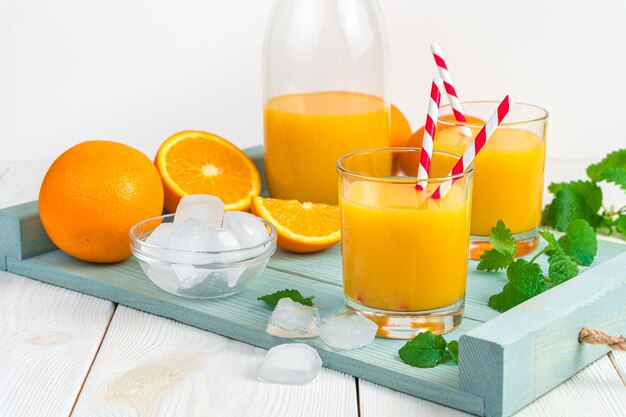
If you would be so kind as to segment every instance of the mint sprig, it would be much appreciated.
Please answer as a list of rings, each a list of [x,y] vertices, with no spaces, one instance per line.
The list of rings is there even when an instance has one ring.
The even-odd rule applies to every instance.
[[[518,259],[514,261],[511,256],[510,262],[505,265],[508,282],[503,288],[501,292],[490,297],[488,303],[491,308],[501,312],[506,311],[537,295],[578,275],[578,264],[589,265],[593,262],[597,251],[597,239],[592,227],[585,220],[577,219],[568,226],[567,233],[558,240],[549,230],[539,230],[539,235],[547,242],[547,246],[528,261],[524,259]],[[546,277],[539,264],[535,262],[542,254],[548,255],[548,273]],[[481,259],[477,269],[490,257],[498,256],[494,252],[502,254],[494,249],[486,252]],[[501,229],[505,226],[499,221],[497,227]]]
[[[295,302],[308,306],[312,306],[314,296],[304,297],[302,295],[298,290],[290,289],[283,289],[270,294],[259,297],[257,299],[264,302],[268,305],[275,308],[280,299],[285,298],[289,298]]]
[[[481,256],[481,260],[477,267],[478,270],[485,271],[497,271],[501,269],[505,269],[513,260],[513,256],[516,250],[515,239],[510,229],[507,228],[502,220],[499,220],[497,224],[492,228],[489,236],[489,240],[494,249],[492,249],[484,252]]]
[[[598,184],[603,181],[613,183],[626,191],[626,149],[621,149],[607,155],[603,160],[588,167],[586,171],[589,181],[575,181],[549,184],[548,190],[554,195],[554,200],[543,209],[542,223],[547,226],[553,227],[561,231],[566,231],[570,224],[578,219],[585,220],[594,230],[605,229],[610,234],[616,231],[626,234],[626,206],[618,209],[603,207],[602,202],[602,191]]]
[[[449,358],[455,362],[458,362],[458,341],[446,342],[443,336],[435,335],[432,332],[428,331],[420,333],[415,337],[407,342],[398,352],[401,360],[411,366],[423,368],[431,368],[441,363],[444,359]]]

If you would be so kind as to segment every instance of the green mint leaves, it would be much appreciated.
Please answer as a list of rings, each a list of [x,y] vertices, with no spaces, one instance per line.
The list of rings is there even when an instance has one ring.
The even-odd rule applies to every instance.
[[[265,296],[258,297],[258,300],[264,301],[268,305],[275,308],[279,300],[283,298],[291,298],[295,302],[308,306],[312,306],[314,296],[304,297],[302,295],[298,290],[288,289],[284,289]]]
[[[507,277],[510,281],[504,287],[501,293],[493,295],[489,298],[488,305],[492,308],[498,311],[503,312],[547,290],[543,274],[539,265],[533,262],[529,262],[523,259],[519,259],[509,265],[507,269]]]
[[[594,230],[601,229],[606,229],[610,235],[615,230],[626,235],[626,206],[616,210],[612,208],[606,208],[602,206],[602,189],[596,184],[602,181],[613,183],[626,191],[626,149],[621,149],[609,154],[601,161],[588,167],[586,171],[590,181],[576,181],[550,184],[548,188],[554,196],[554,200],[543,209],[542,223],[562,231],[566,231],[571,223],[577,220],[585,220]],[[587,263],[578,262],[585,265]]]
[[[596,228],[600,226],[603,217],[597,213],[602,205],[602,192],[600,188],[596,183],[589,181],[576,181],[574,182],[557,184],[557,186],[549,187],[550,190],[559,190],[553,195],[555,196],[552,202],[544,208],[542,219],[542,223],[562,231],[566,230],[570,223],[577,219],[585,219],[592,227]]]
[[[506,274],[509,281],[503,288],[501,292],[490,297],[488,303],[490,307],[500,312],[504,312],[545,291],[550,287],[558,285],[578,275],[578,265],[590,265],[593,261],[597,252],[597,241],[594,229],[585,220],[577,219],[569,224],[566,234],[557,240],[551,231],[542,230],[538,233],[548,244],[544,249],[540,251],[529,261],[522,259],[513,260],[511,246],[500,246],[484,253],[476,269],[483,270],[495,270],[506,267]],[[508,230],[500,219],[490,236],[491,245],[497,236],[502,236],[508,241],[508,234],[495,231]],[[539,264],[534,261],[542,254],[548,254],[548,274],[546,278]]]
[[[587,168],[587,174],[589,178],[596,182],[605,181],[614,183],[626,191],[626,149],[622,149],[609,154],[600,162],[592,165]]]
[[[444,359],[449,358],[454,362],[458,362],[458,341],[447,342],[441,335],[434,335],[431,331],[420,333],[414,338],[406,343],[398,352],[401,359],[406,363],[412,366],[423,368],[428,368],[433,367],[441,363]]]
[[[478,270],[485,271],[495,271],[506,268],[513,260],[513,256],[516,250],[515,240],[510,229],[507,228],[502,220],[499,220],[495,227],[492,228],[489,236],[489,240],[493,247],[493,249],[484,252],[481,256],[481,260],[477,267]]]
[[[561,237],[558,242],[564,252],[576,262],[581,265],[588,266],[592,263],[597,253],[597,241],[594,229],[584,220],[578,219],[570,223],[567,230],[567,234]]]

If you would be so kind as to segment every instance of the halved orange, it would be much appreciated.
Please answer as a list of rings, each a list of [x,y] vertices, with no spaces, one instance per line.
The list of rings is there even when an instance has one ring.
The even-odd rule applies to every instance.
[[[217,196],[224,202],[226,210],[241,210],[246,211],[250,208],[251,197],[259,195],[261,190],[261,182],[259,173],[253,162],[242,151],[229,141],[214,134],[201,131],[182,131],[171,136],[160,146],[156,158],[155,163],[163,182],[165,197],[164,205],[167,210],[174,213],[181,198],[190,194],[208,194]]]
[[[285,200],[257,197],[252,197],[252,213],[271,223],[276,227],[278,235],[277,242],[280,247],[293,252],[306,253],[320,251],[333,245],[340,240],[340,215],[339,206],[307,202],[301,203],[295,200]]]

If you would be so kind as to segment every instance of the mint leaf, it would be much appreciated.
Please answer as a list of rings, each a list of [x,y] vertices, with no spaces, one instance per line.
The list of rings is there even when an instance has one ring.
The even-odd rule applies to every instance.
[[[591,265],[597,253],[597,238],[594,230],[584,219],[579,219],[571,222],[567,229],[567,234],[561,237],[558,241],[564,252],[566,254],[579,264],[587,266]]]
[[[503,254],[507,254],[514,255],[516,248],[515,239],[510,229],[507,228],[502,220],[499,220],[496,225],[497,226],[492,227],[491,232],[489,236],[489,240],[495,250]]]
[[[284,289],[265,296],[258,297],[258,300],[264,301],[269,306],[275,307],[280,299],[285,298],[291,298],[295,302],[308,306],[312,306],[313,304],[312,299],[315,297],[311,296],[305,298],[298,290],[288,289]]]
[[[451,341],[448,343],[447,350],[448,352],[452,361],[458,363],[458,341]]]
[[[485,251],[480,258],[481,260],[477,267],[477,270],[495,271],[506,268],[513,260],[513,255],[516,250],[515,240],[510,229],[507,228],[502,220],[498,220],[496,226],[492,227],[489,240],[494,249]]]
[[[445,340],[442,336],[436,335],[429,331],[420,333],[414,338],[406,343],[398,352],[402,361],[412,366],[423,368],[428,368],[433,367],[440,363],[443,359],[447,344]]]
[[[599,163],[593,164],[587,168],[587,174],[589,178],[596,182],[604,180],[615,183],[625,190],[626,190],[626,149],[620,149],[609,154],[601,161]]]
[[[507,276],[510,282],[505,285],[502,292],[491,296],[489,300],[489,306],[498,311],[503,312],[547,290],[544,276],[539,265],[535,263],[531,263],[523,259],[519,259],[509,265],[507,269]]]
[[[553,194],[555,194],[559,192],[567,183],[566,182],[562,182],[560,183],[552,183],[548,186],[548,190]]]
[[[578,275],[578,267],[575,261],[570,258],[563,250],[560,246],[557,246],[551,253],[548,260],[549,265],[548,276],[553,285],[558,285]]]
[[[622,234],[626,235],[626,215],[622,214],[615,220],[614,225],[618,231]]]
[[[513,257],[509,254],[503,254],[499,252],[494,249],[485,251],[481,256],[479,264],[477,265],[476,269],[482,271],[497,271],[501,269],[505,269],[507,266],[513,262]]]
[[[592,227],[596,228],[601,224],[602,218],[598,213],[602,203],[602,192],[598,185],[589,181],[576,181],[564,184],[557,192],[553,201],[545,207],[542,217],[542,222],[546,225],[554,227],[559,230],[565,231],[571,222],[577,219],[585,219]]]
[[[549,251],[555,250],[558,246],[557,240],[551,232],[547,230],[540,230],[538,233],[548,244]]]

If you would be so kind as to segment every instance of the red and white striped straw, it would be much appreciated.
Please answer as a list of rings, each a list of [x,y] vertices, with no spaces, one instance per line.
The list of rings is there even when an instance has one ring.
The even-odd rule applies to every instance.
[[[478,134],[459,160],[456,163],[448,175],[453,176],[463,173],[471,164],[476,156],[487,142],[514,104],[514,102],[507,95],[499,105],[496,110],[489,118]],[[453,183],[462,177],[457,177],[441,183],[431,197],[437,199],[444,197],[451,188]]]
[[[422,149],[420,154],[420,158],[417,175],[417,180],[427,179],[429,175],[436,129],[436,124],[438,116],[441,98],[441,94],[443,87],[443,80],[439,77],[435,77],[432,83],[422,143]],[[421,191],[426,188],[427,182],[421,181],[416,184],[416,189]]]
[[[467,122],[463,108],[456,91],[453,81],[446,64],[441,47],[438,43],[434,43],[430,46],[440,75],[443,80],[445,89],[455,117],[458,122],[465,123]],[[471,130],[466,126],[462,125],[460,127],[461,131],[464,136],[471,136]]]

